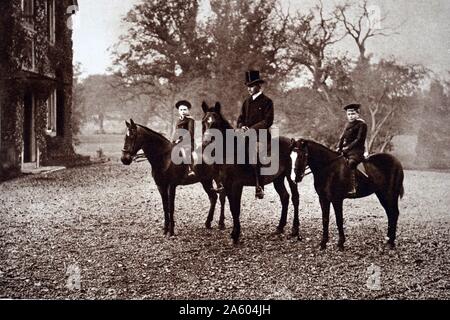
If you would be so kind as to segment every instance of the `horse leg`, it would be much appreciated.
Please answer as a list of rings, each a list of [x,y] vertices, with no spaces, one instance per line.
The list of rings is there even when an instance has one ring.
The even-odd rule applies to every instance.
[[[388,219],[388,230],[387,234],[388,240],[388,244],[389,248],[394,249],[395,247],[396,229],[399,215],[398,202],[398,197],[389,201],[387,196],[382,193],[376,193],[377,196],[387,215]]]
[[[337,246],[340,251],[344,250],[345,237],[344,233],[343,220],[343,201],[344,200],[340,199],[332,202],[335,213],[337,227],[338,227],[339,238]]]
[[[290,187],[292,198],[292,203],[294,207],[294,216],[292,230],[291,236],[293,237],[297,236],[298,240],[301,240],[301,237],[299,233],[299,198],[298,185],[294,182],[292,180],[289,175],[287,178]]]
[[[174,228],[175,224],[174,219],[174,215],[175,205],[174,207],[175,200],[176,186],[174,185],[169,185],[168,191],[169,195],[169,199],[168,204],[169,202],[169,236],[174,236]]]
[[[212,221],[213,221],[215,208],[217,200],[217,194],[213,191],[212,190],[213,185],[212,184],[212,180],[208,180],[210,181],[203,181],[201,182],[203,187],[209,198],[210,202],[210,207],[207,219],[205,223],[205,227],[208,229],[211,229],[211,225]]]
[[[225,192],[221,192],[219,196],[219,200],[221,205],[220,211],[219,228],[220,230],[224,230],[225,228],[225,213],[224,215],[225,210],[225,206],[226,196]]]
[[[169,208],[168,199],[169,201],[168,192],[168,187],[164,185],[163,186],[159,186],[158,184],[158,189],[160,193],[162,201],[164,213],[164,235],[166,235],[168,233],[169,229],[169,223],[170,219],[169,214]]]
[[[329,239],[329,221],[330,205],[330,201],[324,197],[320,197],[319,199],[320,201],[320,205],[322,210],[322,214],[323,232],[322,239],[320,243],[320,249],[322,250],[326,249],[326,246]]]
[[[284,232],[284,227],[286,226],[287,220],[287,215],[289,203],[289,198],[290,198],[289,194],[286,189],[284,183],[284,176],[280,176],[280,177],[273,181],[274,185],[276,191],[279,195],[281,202],[282,206],[282,210],[280,219],[279,224],[275,233],[280,234]]]
[[[231,238],[232,238],[235,245],[239,243],[240,231],[240,211],[241,199],[243,188],[243,186],[235,185],[230,188],[232,189],[227,190],[227,194],[229,194],[229,201],[233,219],[233,229],[231,234]]]
[[[391,208],[391,214],[389,218],[388,216],[388,239],[389,237],[388,244],[390,249],[394,249],[395,247],[395,243],[397,226],[399,214],[398,202],[398,198],[394,200],[392,200],[393,204]]]

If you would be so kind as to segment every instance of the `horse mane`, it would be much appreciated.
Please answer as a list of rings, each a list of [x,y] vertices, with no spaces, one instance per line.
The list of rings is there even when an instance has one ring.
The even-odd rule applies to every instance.
[[[333,150],[318,142],[314,140],[308,139],[302,139],[308,143],[311,143],[320,148],[324,150],[325,151],[327,151],[337,155],[339,153]]]
[[[224,117],[221,113],[220,111],[219,114],[225,124],[225,129],[234,129],[233,127],[228,120],[224,118]]]
[[[139,124],[135,124],[138,126],[150,133],[151,133],[157,136],[163,140],[169,142],[171,141],[168,139],[162,134],[147,127]]]

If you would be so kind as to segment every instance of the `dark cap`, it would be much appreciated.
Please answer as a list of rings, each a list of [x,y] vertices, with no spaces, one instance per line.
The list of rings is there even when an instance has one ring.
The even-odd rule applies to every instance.
[[[347,110],[351,110],[360,111],[358,110],[362,107],[361,106],[360,104],[348,104],[350,105],[346,105],[343,109],[347,111]]]
[[[192,109],[190,108],[192,107],[190,102],[186,100],[182,100],[178,101],[175,105],[175,109],[176,107],[177,109],[181,106],[183,105],[187,107],[188,109]]]

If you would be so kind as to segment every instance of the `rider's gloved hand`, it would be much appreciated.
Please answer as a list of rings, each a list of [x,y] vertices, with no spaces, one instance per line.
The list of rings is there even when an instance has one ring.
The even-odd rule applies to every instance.
[[[250,129],[246,126],[244,126],[242,127],[235,130],[235,131],[239,133],[244,133]]]

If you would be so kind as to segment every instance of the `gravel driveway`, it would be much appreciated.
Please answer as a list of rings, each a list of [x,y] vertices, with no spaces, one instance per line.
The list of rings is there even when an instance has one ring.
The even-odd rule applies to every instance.
[[[128,167],[115,162],[111,162],[36,176],[27,176],[0,184],[0,298],[165,299],[409,299],[450,298],[450,237],[450,177],[450,173],[407,171],[405,179],[405,198],[399,203],[401,212],[398,231],[397,250],[391,251],[384,248],[387,219],[375,196],[344,203],[344,214],[347,239],[345,252],[339,252],[335,246],[338,236],[332,213],[330,225],[330,243],[327,251],[318,251],[321,234],[321,217],[319,204],[309,175],[300,186],[300,217],[303,242],[288,238],[293,209],[291,205],[285,236],[271,236],[278,222],[281,206],[272,186],[267,187],[265,200],[254,200],[252,187],[244,190],[242,219],[242,244],[236,248],[230,243],[231,215],[226,207],[226,231],[217,230],[218,209],[212,231],[204,228],[209,202],[200,185],[177,188],[175,237],[167,238],[162,234],[163,218],[161,201],[147,163],[134,164]]]

